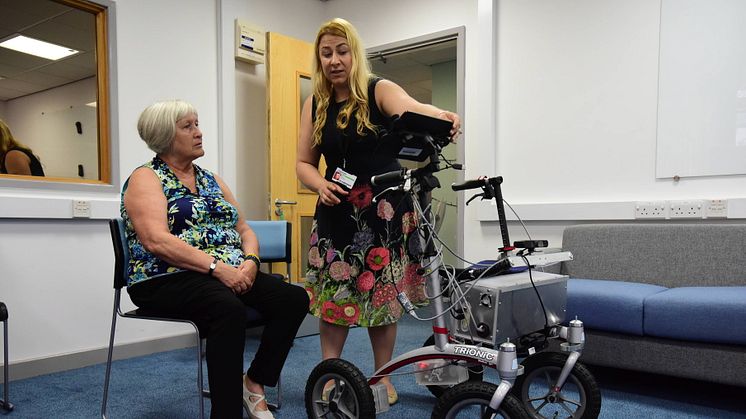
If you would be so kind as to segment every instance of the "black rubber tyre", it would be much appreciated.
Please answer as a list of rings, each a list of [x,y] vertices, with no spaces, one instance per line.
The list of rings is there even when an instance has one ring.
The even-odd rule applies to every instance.
[[[468,370],[469,377],[468,381],[482,382],[483,378],[483,366],[479,365],[475,365],[471,366],[465,366]],[[442,385],[444,386],[436,385],[424,386],[436,397],[440,397],[445,390],[453,386]],[[423,345],[423,347],[434,345],[434,336],[430,335]]]
[[[361,419],[370,419],[375,418],[375,406],[372,392],[364,375],[350,362],[340,359],[329,359],[323,361],[313,369],[306,384],[305,393],[305,404],[308,418]],[[324,387],[328,381],[334,381],[334,388],[324,397]]]
[[[431,419],[481,418],[498,386],[487,382],[474,382],[468,381],[456,385],[444,391],[442,396],[438,400],[431,415]],[[523,408],[519,400],[509,392],[503,400],[493,418],[516,419],[526,419],[530,418]]]
[[[551,386],[559,376],[569,354],[554,352],[541,352],[526,358],[521,363],[524,367],[524,373],[517,377],[515,384],[511,390],[521,402],[524,408],[531,417],[538,419],[559,417],[577,419],[594,419],[598,417],[601,407],[601,394],[597,381],[588,369],[579,362],[575,364],[563,386],[558,392],[552,391]]]

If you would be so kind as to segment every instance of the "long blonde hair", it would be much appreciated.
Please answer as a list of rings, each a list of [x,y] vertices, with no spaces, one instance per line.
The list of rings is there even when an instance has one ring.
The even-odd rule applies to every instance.
[[[346,39],[352,55],[352,64],[348,80],[350,91],[350,96],[338,114],[336,121],[336,127],[342,130],[346,129],[353,113],[357,121],[356,128],[357,135],[366,136],[366,128],[375,132],[377,128],[370,122],[370,110],[368,104],[368,85],[371,74],[370,65],[366,57],[362,42],[354,26],[346,20],[341,18],[336,18],[323,24],[318,31],[314,45],[314,55],[312,79],[313,89],[313,95],[316,100],[315,118],[312,137],[314,145],[320,145],[322,129],[326,123],[326,114],[332,95],[332,85],[324,76],[319,54],[319,44],[322,36],[327,35],[339,36]]]
[[[14,149],[21,149],[26,150],[30,152],[32,150],[30,148],[16,140],[7,124],[0,118],[0,156],[4,156],[9,150]]]

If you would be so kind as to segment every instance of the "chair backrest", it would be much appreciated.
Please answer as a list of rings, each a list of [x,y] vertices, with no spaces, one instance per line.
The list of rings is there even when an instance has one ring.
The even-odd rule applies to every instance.
[[[259,256],[263,263],[281,262],[290,263],[292,256],[291,250],[292,230],[292,224],[286,220],[266,221],[261,221],[251,220],[246,222],[255,233],[259,242],[260,246]]]
[[[121,218],[109,219],[109,224],[115,258],[114,281],[114,289],[120,289],[126,286],[127,282],[127,273],[130,255],[126,237],[124,221]]]

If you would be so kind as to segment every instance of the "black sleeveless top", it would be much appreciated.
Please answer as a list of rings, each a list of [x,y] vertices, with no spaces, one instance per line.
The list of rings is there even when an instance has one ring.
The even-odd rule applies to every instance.
[[[366,128],[364,137],[357,134],[357,120],[353,112],[350,116],[349,122],[345,130],[339,130],[336,125],[336,120],[339,113],[346,101],[338,102],[330,101],[327,111],[327,120],[322,130],[320,150],[326,161],[327,166],[325,177],[329,181],[337,167],[341,168],[350,173],[358,176],[357,183],[370,183],[370,176],[401,168],[400,164],[394,155],[384,151],[381,146],[379,134],[390,126],[391,122],[381,111],[376,104],[375,87],[380,78],[374,77],[369,81],[368,90],[369,118],[371,123],[379,129],[377,133]],[[312,118],[315,119],[315,107],[316,103],[314,98],[312,109]]]
[[[32,176],[45,176],[42,166],[39,159],[30,151],[22,148],[11,148],[8,152],[13,151],[18,151],[22,152],[28,156],[30,160],[30,168]],[[4,174],[8,174],[5,164],[5,157],[7,156],[7,151],[3,158],[0,162],[0,173]]]

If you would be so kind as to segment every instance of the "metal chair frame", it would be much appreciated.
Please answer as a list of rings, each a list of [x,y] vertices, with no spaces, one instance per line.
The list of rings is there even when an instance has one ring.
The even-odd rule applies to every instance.
[[[151,315],[138,310],[123,312],[120,305],[122,288],[126,286],[127,272],[127,263],[129,259],[129,251],[127,245],[123,220],[118,218],[109,220],[110,229],[115,256],[114,285],[114,298],[111,328],[108,351],[103,396],[101,408],[101,418],[106,419],[106,413],[113,352],[117,317],[189,324],[194,328],[196,337],[197,377],[197,387],[200,403],[200,418],[204,418],[204,396],[210,395],[203,390],[203,379],[202,364],[203,352],[197,324],[189,320]]]
[[[4,342],[3,346],[4,354],[4,365],[3,363],[4,376],[3,399],[0,399],[0,408],[8,412],[14,410],[14,405],[9,402],[9,377],[8,344],[8,314],[7,307],[4,302],[0,302],[0,319],[3,323],[3,330]]]

